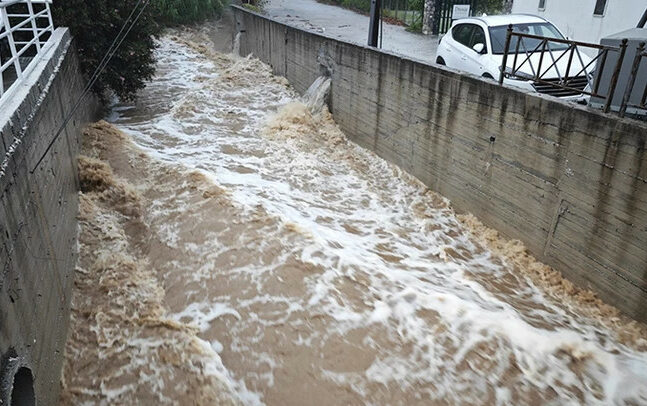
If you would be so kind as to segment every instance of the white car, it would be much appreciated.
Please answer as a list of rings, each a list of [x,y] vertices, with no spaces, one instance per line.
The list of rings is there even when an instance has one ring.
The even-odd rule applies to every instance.
[[[438,48],[436,63],[464,71],[480,76],[498,80],[503,59],[508,26],[512,23],[514,31],[550,38],[564,39],[562,33],[551,23],[540,17],[528,15],[500,15],[492,16],[474,17],[456,20],[447,34],[442,37]],[[584,100],[584,96],[578,91],[563,89],[544,83],[534,82],[531,78],[535,76],[533,70],[538,69],[541,52],[535,52],[525,64],[526,54],[521,46],[520,48],[516,67],[518,73],[517,77],[504,79],[504,83],[534,91],[566,99]],[[559,82],[559,77],[566,74],[569,55],[558,56],[568,51],[568,44],[549,42],[553,57],[558,62],[551,68],[553,62],[550,55],[546,51],[542,64],[542,80],[549,82]],[[585,69],[592,59],[580,51],[578,56],[574,56],[570,70],[568,86],[577,89],[586,90],[592,77],[593,64]],[[512,69],[518,37],[512,37],[507,64],[508,70]],[[524,38],[522,43],[529,54],[540,44],[540,40]]]

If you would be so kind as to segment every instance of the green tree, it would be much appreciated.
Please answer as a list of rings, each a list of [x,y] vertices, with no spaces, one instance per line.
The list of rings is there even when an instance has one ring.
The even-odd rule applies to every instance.
[[[193,23],[201,21],[221,15],[225,6],[228,4],[228,0],[155,0],[155,6],[159,13],[162,22],[168,25]]]
[[[477,6],[474,12],[475,15],[480,15],[483,13],[490,14],[490,15],[503,13],[505,10],[505,0],[482,0],[477,2]]]
[[[75,39],[82,69],[88,78],[95,71],[136,4],[139,0],[68,0],[53,2],[53,18],[57,25],[69,27]],[[161,26],[155,21],[156,7],[149,5],[116,52],[103,73],[96,82],[93,89],[103,100],[108,89],[124,100],[132,99],[137,91],[145,86],[146,81],[150,80],[154,73],[154,36],[159,33]]]
[[[414,10],[416,10],[422,12],[424,11],[424,5],[425,1],[423,0],[409,0],[409,9]]]
[[[164,26],[182,24],[201,21],[221,14],[228,0],[144,0],[148,5],[95,84],[93,90],[105,102],[106,91],[110,90],[123,100],[133,99],[137,91],[143,88],[154,74],[154,37],[159,34]],[[69,27],[75,40],[83,71],[88,78],[98,66],[133,9],[139,0],[66,0],[53,2],[53,17],[56,25]]]

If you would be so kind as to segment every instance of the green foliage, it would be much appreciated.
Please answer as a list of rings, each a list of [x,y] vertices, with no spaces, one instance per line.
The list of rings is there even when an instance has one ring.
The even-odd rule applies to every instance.
[[[389,8],[398,9],[397,18],[401,21],[408,25],[407,31],[414,32],[422,32],[422,15],[424,12],[424,6],[425,0],[382,0],[382,4],[385,9],[385,15],[392,18],[396,18],[396,14]],[[511,3],[511,0],[479,0],[474,11],[474,15],[480,15],[484,13],[491,15],[505,13],[507,4]],[[319,0],[319,1],[332,4],[362,12],[370,12],[371,0]],[[410,14],[404,14],[405,9],[410,13],[415,12],[414,17]]]
[[[421,32],[422,26],[422,16],[424,9],[424,0],[382,0],[382,6],[384,9],[384,16],[392,18],[396,18],[409,27],[406,29],[413,32]],[[337,5],[357,11],[366,13],[370,12],[371,0],[318,0],[323,2]],[[398,9],[396,14],[396,9]]]
[[[227,0],[154,0],[156,8],[159,13],[161,21],[167,25],[184,24],[202,21],[222,14],[224,7],[228,4]]]
[[[370,11],[371,0],[323,0],[323,1],[359,11],[366,12]],[[382,3],[383,7],[395,6],[403,10],[405,9],[406,1],[404,0],[383,0]],[[408,0],[408,10],[417,10],[422,12],[424,9],[424,0]]]
[[[424,11],[424,5],[425,1],[423,0],[409,0],[409,9],[414,10],[416,10],[422,12]]]
[[[242,7],[246,8],[255,12],[262,12],[266,6],[267,0],[240,0]]]
[[[323,2],[329,3],[341,6],[347,8],[359,11],[366,12],[370,12],[370,0],[324,0]]]
[[[477,4],[475,11],[475,14],[480,14],[484,13],[491,14],[496,14],[504,12],[506,1],[504,0],[480,0]],[[371,1],[369,0],[319,0],[321,1],[364,12],[369,12]],[[408,0],[408,10],[415,10],[422,13],[424,10],[424,0]],[[383,6],[387,7],[392,5],[397,7],[401,10],[405,10],[405,0],[383,0],[382,2]]]
[[[123,100],[133,99],[137,91],[143,88],[147,81],[151,79],[154,73],[154,36],[159,34],[164,25],[175,25],[201,21],[221,14],[227,0],[151,0],[149,4],[104,71],[95,84],[93,90],[105,102],[106,91],[110,90]],[[98,66],[138,0],[66,0],[53,2],[53,19],[57,25],[69,27],[75,39],[82,69],[88,79]]]
[[[422,31],[422,19],[418,19],[420,20],[417,20],[407,26],[406,31],[417,33],[421,33]]]
[[[505,4],[504,0],[480,0],[477,4],[477,6],[475,10],[474,15],[480,15],[484,13],[491,15],[500,14],[504,12]]]
[[[100,63],[108,49],[138,0],[67,0],[53,2],[53,18],[57,25],[69,27],[75,39],[82,68],[88,79]],[[144,87],[146,81],[151,79],[154,72],[154,58],[153,54],[154,44],[153,36],[159,32],[160,27],[155,21],[155,8],[149,5],[122,44],[92,89],[103,99],[108,88],[124,100],[132,99],[136,91]]]
[[[243,3],[242,6],[243,7],[254,12],[258,13],[262,13],[262,11],[263,11],[261,7],[257,5],[249,3]]]
[[[371,3],[370,0],[342,0],[342,6],[350,8],[352,8],[365,11],[370,11],[370,7]]]

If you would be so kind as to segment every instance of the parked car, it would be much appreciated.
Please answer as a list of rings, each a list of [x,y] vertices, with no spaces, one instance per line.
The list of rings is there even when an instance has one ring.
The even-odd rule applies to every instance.
[[[514,31],[550,38],[565,39],[562,33],[551,23],[540,17],[528,15],[500,15],[467,18],[454,21],[448,33],[442,37],[438,48],[436,63],[464,71],[480,76],[498,80],[503,59],[508,26],[512,23]],[[527,56],[521,46],[517,60],[518,76],[503,79],[505,83],[541,93],[547,94],[562,98],[579,100],[584,98],[581,92],[559,88],[548,84],[536,82],[531,79],[534,75],[533,70],[539,66],[540,52],[533,53],[529,62],[523,63]],[[565,54],[560,60],[559,55],[568,51],[568,44],[549,42],[555,60],[559,59],[551,69],[552,58],[546,52],[542,65],[542,80],[550,82],[559,82],[559,73],[564,76],[570,58]],[[580,72],[592,59],[581,52],[579,57],[572,58],[571,75],[568,86],[581,91],[587,89],[591,75],[592,65],[586,69],[586,73]],[[512,68],[518,37],[512,37],[507,65],[508,69]],[[542,41],[536,39],[524,38],[522,44],[530,54]]]

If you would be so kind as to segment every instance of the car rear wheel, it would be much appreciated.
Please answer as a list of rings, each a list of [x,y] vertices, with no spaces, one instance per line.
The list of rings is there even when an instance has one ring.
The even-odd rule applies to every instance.
[[[490,79],[494,80],[494,78],[491,74],[487,73],[484,73],[482,76],[483,78]]]
[[[446,66],[446,64],[443,58],[441,57],[437,57],[436,62],[437,64],[441,65]]]

